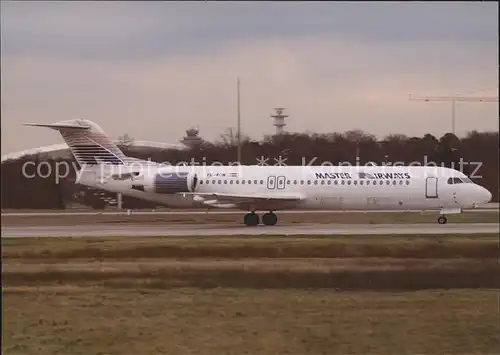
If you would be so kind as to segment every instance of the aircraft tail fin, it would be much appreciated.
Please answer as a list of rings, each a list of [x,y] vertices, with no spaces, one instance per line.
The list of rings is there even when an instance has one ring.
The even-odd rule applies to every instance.
[[[73,119],[50,124],[24,124],[27,126],[33,126],[50,128],[59,131],[79,165],[82,167],[86,165],[113,164],[111,165],[126,165],[130,160],[105,133],[97,124],[91,121],[82,119]]]

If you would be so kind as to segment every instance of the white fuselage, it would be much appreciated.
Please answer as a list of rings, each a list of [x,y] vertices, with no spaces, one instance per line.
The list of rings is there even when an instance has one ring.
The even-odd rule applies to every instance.
[[[215,207],[230,207],[248,210],[322,209],[343,210],[435,210],[452,211],[470,208],[488,202],[492,196],[487,190],[471,181],[462,173],[453,169],[438,167],[415,167],[361,166],[337,167],[327,166],[207,166],[165,167],[138,165],[127,167],[107,167],[97,166],[80,171],[77,183],[146,200],[174,208],[206,208],[210,206],[206,197],[200,200],[196,198],[197,194],[204,195],[216,194],[239,196],[260,196],[259,200],[246,205],[230,204]],[[185,191],[180,190],[174,193],[160,192],[157,176],[175,174],[180,171],[188,173],[191,180],[189,189]],[[296,196],[301,197],[296,201],[280,200],[281,196]],[[274,197],[267,201],[262,196]]]

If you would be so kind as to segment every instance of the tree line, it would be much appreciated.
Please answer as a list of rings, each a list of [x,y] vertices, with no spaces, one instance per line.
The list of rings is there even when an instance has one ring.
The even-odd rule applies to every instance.
[[[370,162],[379,165],[434,165],[456,168],[472,178],[472,180],[488,189],[493,194],[493,201],[499,201],[499,132],[470,132],[464,137],[460,138],[449,132],[438,138],[428,133],[421,137],[410,137],[398,134],[389,135],[382,140],[377,140],[375,136],[358,130],[341,133],[286,133],[281,135],[267,136],[260,140],[253,140],[243,136],[241,144],[241,165],[258,165],[258,158],[267,158],[267,164],[274,165],[280,162],[286,165],[320,165],[326,162],[337,164],[365,165]],[[79,203],[97,209],[106,208],[109,199],[116,198],[115,194],[74,185],[76,175],[74,169],[70,169],[68,176],[56,178],[56,166],[62,162],[76,166],[74,160],[54,159],[43,159],[38,155],[3,162],[1,174],[2,208],[59,209],[67,208],[71,204]],[[204,164],[230,164],[237,161],[237,145],[234,135],[222,135],[220,140],[213,142],[203,141],[187,150],[140,148],[125,144],[120,147],[126,155],[141,159],[168,163],[174,165],[182,162]],[[124,196],[123,201],[123,208],[154,208],[155,204]],[[30,169],[26,167],[25,162],[33,162]],[[35,173],[35,167],[39,167],[39,171]]]

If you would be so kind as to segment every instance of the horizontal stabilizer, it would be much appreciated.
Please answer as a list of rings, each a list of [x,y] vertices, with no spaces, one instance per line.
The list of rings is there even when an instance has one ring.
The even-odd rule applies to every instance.
[[[71,129],[86,130],[90,129],[90,126],[83,123],[82,124],[68,123],[62,123],[44,124],[26,123],[22,125],[28,126],[39,127],[51,128],[56,130],[65,129]]]

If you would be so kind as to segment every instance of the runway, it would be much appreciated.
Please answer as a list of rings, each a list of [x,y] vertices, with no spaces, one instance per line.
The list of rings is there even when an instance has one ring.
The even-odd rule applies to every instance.
[[[65,237],[110,237],[114,236],[129,237],[139,237],[162,236],[168,237],[181,236],[220,236],[243,235],[286,235],[290,236],[297,235],[365,235],[386,234],[395,235],[428,234],[460,234],[499,233],[499,225],[494,223],[450,223],[441,225],[437,224],[314,224],[263,226],[252,227],[217,224],[205,224],[147,225],[130,224],[118,225],[101,225],[51,226],[20,226],[2,227],[2,238]]]
[[[25,217],[48,216],[83,216],[110,215],[114,216],[123,215],[203,215],[207,214],[218,215],[242,214],[242,211],[232,210],[212,210],[207,212],[206,210],[186,210],[164,211],[146,211],[142,210],[138,211],[104,211],[100,212],[92,211],[62,211],[40,212],[7,212],[0,214],[4,217]],[[291,214],[302,214],[306,213],[321,214],[352,213],[405,213],[410,212],[417,213],[421,213],[423,210],[287,210],[282,213]],[[498,208],[479,208],[475,209],[468,209],[462,211],[465,213],[499,213]]]

